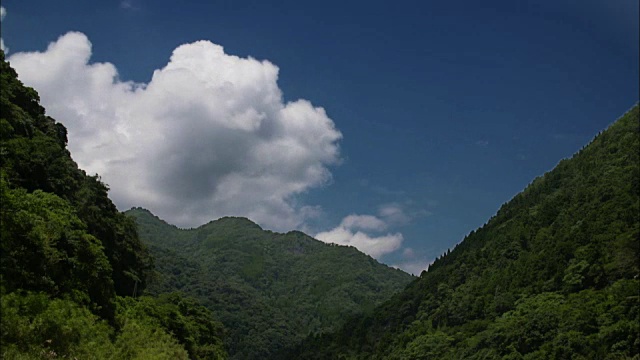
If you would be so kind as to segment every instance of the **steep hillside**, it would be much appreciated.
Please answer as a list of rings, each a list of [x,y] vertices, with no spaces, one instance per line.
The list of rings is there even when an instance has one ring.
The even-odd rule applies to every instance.
[[[107,359],[220,359],[226,357],[221,339],[222,328],[207,309],[178,294],[133,298],[145,289],[153,264],[147,248],[139,239],[133,221],[118,211],[107,195],[107,188],[97,176],[87,176],[72,159],[67,148],[67,130],[62,124],[47,116],[36,91],[22,84],[0,50],[0,150],[2,165],[0,171],[0,359],[50,359],[54,358]]]
[[[639,122],[637,105],[569,160],[563,160],[551,171],[535,180],[523,191],[506,204],[483,227],[471,233],[453,250],[440,258],[403,292],[394,297],[369,315],[351,321],[335,334],[311,338],[283,358],[300,359],[612,359],[639,358],[640,339],[639,294],[640,224]]]
[[[156,281],[151,281],[149,291],[155,293],[179,290],[196,297],[211,310],[228,328],[230,340],[229,352],[233,359],[265,359],[287,346],[291,346],[310,334],[338,329],[344,319],[372,308],[402,289],[414,277],[401,271],[387,267],[352,247],[328,245],[297,231],[281,234],[263,230],[259,226],[244,218],[222,218],[195,229],[181,230],[159,219],[146,210],[138,208],[126,212],[137,220],[141,238],[151,247],[158,271]]]

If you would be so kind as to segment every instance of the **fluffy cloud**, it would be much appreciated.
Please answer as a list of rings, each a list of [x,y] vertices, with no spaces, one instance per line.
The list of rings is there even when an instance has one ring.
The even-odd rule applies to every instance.
[[[91,44],[84,34],[71,31],[50,44],[45,52],[15,53],[9,60],[23,82],[39,91],[42,103],[50,115],[65,124],[69,131],[69,147],[73,157],[87,173],[98,173],[111,188],[110,196],[122,210],[136,205],[148,208],[158,215],[179,226],[196,226],[223,215],[246,216],[269,228],[281,231],[299,227],[315,208],[296,205],[295,196],[311,188],[325,185],[332,177],[327,167],[338,162],[340,133],[323,108],[315,107],[307,100],[284,103],[277,82],[279,69],[270,62],[226,54],[221,46],[205,41],[186,44],[175,49],[167,65],[155,71],[149,84],[120,81],[115,66],[109,63],[91,63]]]
[[[316,239],[329,243],[353,246],[375,258],[379,258],[384,255],[395,251],[401,247],[403,240],[403,235],[400,233],[393,233],[379,234],[379,232],[386,230],[390,224],[389,220],[394,221],[390,218],[385,218],[382,207],[380,213],[381,217],[370,215],[358,215],[354,214],[346,216],[337,227],[331,230],[319,233],[315,235]],[[398,206],[397,210],[402,214],[402,209]]]
[[[352,214],[344,217],[338,226],[330,230],[317,233],[314,238],[329,243],[353,246],[379,260],[385,255],[402,249],[399,263],[393,266],[414,274],[418,274],[427,268],[430,262],[425,260],[423,256],[418,255],[411,247],[402,248],[404,238],[401,232],[390,232],[389,229],[405,226],[416,218],[431,214],[423,209],[412,209],[410,203],[387,203],[378,207],[377,215],[362,215]]]
[[[372,236],[360,231],[356,231],[341,225],[329,231],[323,232],[316,234],[315,238],[324,242],[353,246],[359,250],[375,258],[379,258],[383,255],[397,250],[402,245],[403,237],[401,233],[390,233],[380,236]]]

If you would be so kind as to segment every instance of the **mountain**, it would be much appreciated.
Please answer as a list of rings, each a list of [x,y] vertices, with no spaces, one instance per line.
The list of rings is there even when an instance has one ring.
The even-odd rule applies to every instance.
[[[403,291],[367,315],[351,321],[335,333],[311,338],[281,357],[295,359],[640,359],[640,286],[638,277],[640,256],[640,169],[639,113],[637,104],[570,159],[561,161],[553,170],[538,178],[506,204],[482,227],[472,232],[449,253],[439,258]]]
[[[167,294],[157,297],[134,297],[144,291],[153,268],[153,261],[146,246],[140,241],[133,221],[118,210],[107,195],[107,187],[98,176],[89,176],[73,161],[67,147],[67,129],[60,123],[45,114],[36,91],[23,85],[0,50],[0,271],[0,359],[49,359],[53,358],[112,359],[225,359],[226,355],[222,343],[222,325],[212,317],[211,312],[193,300],[178,294]]]
[[[136,220],[141,239],[149,246],[156,261],[157,277],[149,283],[149,293],[159,294],[178,290],[196,298],[213,312],[228,330],[228,349],[232,359],[267,359],[287,347],[291,347],[309,335],[335,330],[349,318],[371,309],[404,288],[415,277],[382,264],[354,248],[323,243],[297,231],[282,234],[264,230],[246,218],[225,217],[194,229],[183,230],[168,224],[144,209],[135,208],[125,212]]]

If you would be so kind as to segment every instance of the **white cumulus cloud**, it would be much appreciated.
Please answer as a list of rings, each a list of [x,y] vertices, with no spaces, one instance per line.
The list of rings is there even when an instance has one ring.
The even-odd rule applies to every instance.
[[[369,255],[380,260],[385,255],[401,249],[404,239],[402,233],[388,230],[406,225],[416,218],[429,215],[424,209],[411,209],[411,204],[403,204],[394,202],[380,205],[377,210],[377,215],[366,215],[352,214],[343,218],[338,226],[332,229],[316,233],[315,238],[324,242],[352,246]],[[411,273],[420,273],[428,264],[416,254],[412,248],[407,247],[402,250],[402,258],[401,263],[395,266]]]
[[[342,136],[323,108],[313,106],[307,99],[284,103],[278,84],[278,67],[269,62],[225,54],[223,47],[207,41],[199,41],[177,47],[165,67],[155,70],[149,83],[142,84],[120,80],[114,64],[90,62],[93,46],[83,33],[71,32],[62,36],[44,51],[13,54],[9,59],[22,81],[37,90],[48,113],[67,127],[69,132],[69,148],[74,159],[89,173],[98,173],[110,187],[110,196],[121,209],[137,206],[145,207],[170,222],[180,226],[196,226],[224,215],[246,216],[266,227],[276,230],[288,230],[301,226],[312,208],[295,202],[296,195],[327,183],[332,178],[328,167],[340,161],[338,142]]]
[[[353,246],[365,253],[375,258],[379,258],[384,255],[395,251],[401,247],[403,240],[403,235],[400,233],[392,233],[380,234],[380,232],[386,230],[389,225],[386,221],[379,217],[371,215],[361,215],[353,214],[345,217],[338,226],[333,229],[316,234],[315,238],[324,242]]]
[[[401,233],[390,233],[379,236],[372,236],[360,231],[355,231],[352,229],[341,226],[334,228],[334,229],[316,234],[315,238],[324,242],[342,245],[354,246],[359,250],[375,258],[380,258],[381,256],[396,250],[402,245],[403,237]]]

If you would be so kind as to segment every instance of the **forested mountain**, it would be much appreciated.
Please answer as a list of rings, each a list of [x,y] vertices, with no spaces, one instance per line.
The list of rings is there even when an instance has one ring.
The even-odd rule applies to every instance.
[[[195,229],[184,230],[168,224],[144,209],[135,208],[126,213],[136,219],[141,239],[149,245],[156,262],[157,275],[150,282],[148,292],[159,294],[178,290],[196,298],[220,319],[228,331],[229,357],[236,359],[269,359],[284,348],[293,346],[308,335],[335,330],[348,318],[369,310],[405,287],[414,277],[399,270],[387,267],[352,247],[325,244],[297,231],[282,234],[264,230],[248,219],[227,217],[214,221]]]
[[[504,205],[484,226],[472,232],[453,250],[435,261],[432,266],[402,292],[366,316],[351,321],[334,334],[311,338],[283,358],[304,359],[640,359],[640,288],[639,284],[640,234],[639,112],[637,105],[569,160],[563,160],[551,171],[533,181],[526,189]]]
[[[221,338],[222,325],[213,319],[211,312],[194,301],[177,294],[167,294],[160,297],[135,297],[143,292],[153,268],[153,261],[146,246],[139,240],[134,221],[118,211],[107,195],[107,188],[97,176],[88,176],[72,159],[67,149],[67,132],[64,126],[47,116],[36,91],[23,85],[0,51],[0,150],[2,165],[0,169],[0,288],[1,301],[0,358],[11,359],[75,358],[80,359],[213,359],[226,358]]]

